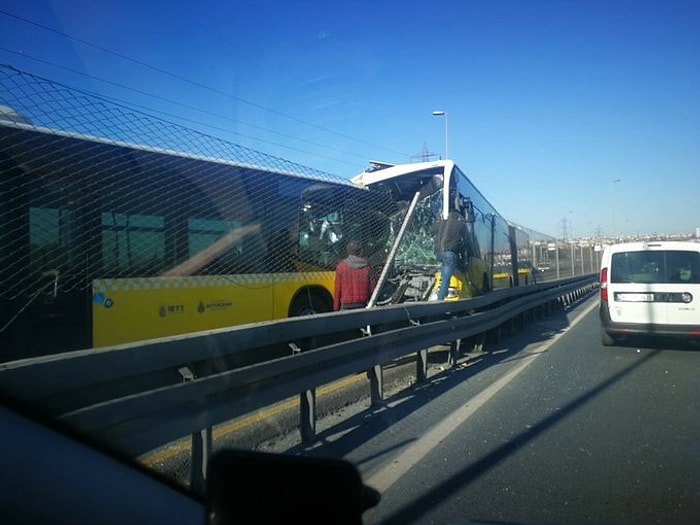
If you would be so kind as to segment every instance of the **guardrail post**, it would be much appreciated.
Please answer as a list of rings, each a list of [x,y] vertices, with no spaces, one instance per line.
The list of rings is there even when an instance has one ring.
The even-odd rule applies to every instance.
[[[208,427],[192,435],[190,485],[191,490],[198,494],[203,494],[206,476],[206,472],[208,460],[211,454],[212,444],[212,427]]]
[[[424,383],[427,381],[428,363],[428,349],[422,349],[417,352],[416,369],[417,383]]]
[[[425,383],[428,378],[428,361],[429,349],[425,348],[418,351],[416,357],[416,379],[417,383]],[[409,319],[409,323],[413,326],[420,326],[421,322],[420,320],[415,320]]]
[[[501,342],[501,329],[502,329],[501,325],[499,325],[489,331],[487,335],[488,335],[488,340],[493,343],[498,344]]]
[[[375,365],[367,371],[370,386],[371,404],[376,405],[380,404],[383,400],[383,370],[381,365]]]
[[[454,366],[457,362],[459,357],[461,346],[461,339],[457,339],[450,342],[449,347],[450,348],[448,357],[448,361],[447,365],[450,367]]]
[[[190,480],[190,489],[197,494],[203,494],[206,476],[206,471],[208,460],[211,454],[212,444],[212,427],[209,426],[204,429],[191,435],[191,457]],[[191,370],[187,366],[177,369],[182,377],[184,383],[194,381],[195,377]]]
[[[300,395],[300,431],[302,442],[305,444],[313,443],[316,439],[316,390],[314,389],[304,391]]]
[[[475,335],[471,341],[471,348],[469,352],[474,355],[478,355],[484,353],[484,346],[486,342],[486,332]]]

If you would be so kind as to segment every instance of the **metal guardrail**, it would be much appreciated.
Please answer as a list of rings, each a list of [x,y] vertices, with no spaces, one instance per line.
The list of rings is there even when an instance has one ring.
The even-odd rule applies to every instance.
[[[300,422],[302,437],[308,441],[315,437],[315,388],[367,369],[374,403],[382,399],[382,364],[416,352],[418,380],[427,378],[427,349],[438,344],[450,344],[455,353],[463,339],[496,330],[527,312],[573,301],[596,286],[596,274],[496,291],[481,297],[453,302],[412,303],[354,311],[340,312],[247,325],[106,348],[84,350],[0,364],[0,389],[6,394],[40,408],[44,414],[124,452],[136,456],[183,437],[193,435],[192,482],[194,488],[202,487],[204,470],[211,445],[211,427],[299,394],[301,402]]]

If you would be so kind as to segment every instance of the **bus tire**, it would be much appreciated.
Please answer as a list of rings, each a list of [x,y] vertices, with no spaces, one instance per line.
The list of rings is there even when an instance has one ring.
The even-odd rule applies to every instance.
[[[289,308],[289,317],[294,317],[332,311],[332,300],[328,294],[318,291],[302,290],[295,298]]]

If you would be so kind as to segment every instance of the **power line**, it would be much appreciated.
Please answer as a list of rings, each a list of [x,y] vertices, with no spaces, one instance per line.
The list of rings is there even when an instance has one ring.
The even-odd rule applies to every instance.
[[[134,58],[68,34],[64,32],[0,9],[0,14],[4,15],[53,33],[70,40],[103,52],[138,65],[180,81],[218,94],[237,101],[296,122],[311,127],[360,143],[406,157],[411,157],[409,155],[353,137],[349,135],[315,124],[311,123],[285,113],[242,98],[221,90],[187,78]]]

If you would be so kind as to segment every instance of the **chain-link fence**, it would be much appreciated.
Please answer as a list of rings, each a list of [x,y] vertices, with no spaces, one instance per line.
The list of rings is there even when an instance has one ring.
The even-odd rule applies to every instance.
[[[521,249],[522,253],[531,253],[528,263],[530,263],[538,280],[543,281],[593,273],[597,273],[600,267],[600,247],[589,241],[561,240],[522,226],[515,226],[516,230],[524,232],[527,239],[527,245],[522,245]]]
[[[0,67],[0,277],[0,338],[13,344],[34,338],[53,347],[68,348],[105,344],[332,309],[335,265],[347,255],[347,242],[355,239],[361,246],[358,259],[383,250],[390,236],[390,218],[398,211],[387,195],[358,188],[344,179],[218,139],[9,67]]]
[[[98,138],[116,144],[122,143],[163,150],[180,154],[185,153],[204,159],[224,160],[259,168],[341,182],[348,182],[339,177],[235,144],[144,113],[91,93],[84,92],[16,69],[7,65],[0,65],[0,103],[3,107],[0,111],[0,119],[27,124],[52,131]]]

